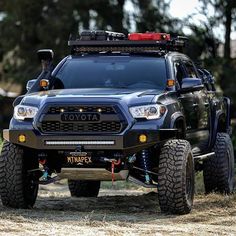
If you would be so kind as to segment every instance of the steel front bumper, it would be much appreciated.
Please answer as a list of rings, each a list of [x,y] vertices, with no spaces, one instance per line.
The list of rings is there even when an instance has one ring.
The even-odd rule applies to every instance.
[[[82,146],[86,150],[118,150],[123,151],[126,153],[132,153],[154,145],[161,141],[161,137],[160,136],[162,132],[159,130],[130,130],[121,135],[100,135],[95,136],[83,135],[80,136],[76,135],[44,135],[40,134],[37,130],[11,130],[5,129],[3,132],[4,139],[12,143],[31,148],[41,150],[75,150],[78,146]],[[139,140],[139,136],[144,133],[147,137],[146,142],[141,143]],[[25,141],[20,143],[19,139],[20,134],[25,136]]]

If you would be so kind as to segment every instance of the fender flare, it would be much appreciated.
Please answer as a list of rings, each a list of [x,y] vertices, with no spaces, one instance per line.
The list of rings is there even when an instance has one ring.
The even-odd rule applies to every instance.
[[[184,126],[183,129],[184,133],[186,130],[186,123],[183,113],[178,111],[178,112],[173,113],[171,116],[170,128],[173,129],[175,128],[176,121],[179,120],[177,121],[181,120],[182,121]]]
[[[182,119],[185,124],[185,119],[183,114],[181,113],[183,112],[178,112],[180,111],[173,113],[171,116],[170,128],[174,128],[174,127],[176,120],[181,119]]]
[[[220,117],[224,116],[226,114],[221,110],[217,112],[214,118],[214,124],[212,128],[211,143],[209,148],[212,149],[215,143],[218,130],[218,128]]]

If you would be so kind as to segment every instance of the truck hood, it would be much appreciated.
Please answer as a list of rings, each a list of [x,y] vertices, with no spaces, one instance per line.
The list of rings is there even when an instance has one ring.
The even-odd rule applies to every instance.
[[[74,102],[72,101],[79,102],[108,102],[114,100],[125,102],[129,106],[144,104],[148,104],[152,102],[155,96],[164,92],[159,90],[146,89],[142,89],[136,90],[132,89],[65,89],[63,90],[51,90],[28,94],[25,95],[21,102],[21,104],[27,105],[31,105],[39,107],[46,103],[55,103]]]

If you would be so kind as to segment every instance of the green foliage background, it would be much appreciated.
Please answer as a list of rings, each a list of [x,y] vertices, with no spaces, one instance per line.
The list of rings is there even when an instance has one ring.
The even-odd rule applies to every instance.
[[[207,20],[203,22],[193,22],[191,14],[181,21],[169,16],[169,8],[170,0],[90,0],[83,1],[73,0],[39,0],[35,1],[27,0],[0,0],[0,61],[1,65],[0,70],[0,81],[12,81],[23,84],[36,75],[40,68],[35,53],[37,49],[44,48],[52,48],[55,52],[55,63],[69,53],[67,42],[70,34],[76,34],[83,29],[104,29],[117,31],[128,33],[131,28],[135,28],[138,32],[152,31],[163,32],[168,32],[173,35],[182,34],[183,27],[187,27],[191,30],[190,41],[187,53],[193,58],[197,60],[201,59],[204,63],[213,68],[219,83],[225,92],[233,95],[232,91],[232,76],[235,71],[235,63],[230,57],[229,53],[225,50],[224,57],[218,58],[217,49],[219,45],[219,41],[214,32],[215,27],[222,25],[225,30],[221,32],[224,39],[224,45],[228,47],[228,38],[231,32],[227,32],[228,22],[230,18],[230,30],[232,30],[236,22],[236,1],[232,0],[199,0],[199,13],[206,16]],[[213,7],[215,11],[215,15],[207,18],[208,13],[207,11],[208,7]],[[134,9],[132,12],[124,8],[127,3],[132,4]]]
[[[124,10],[125,0],[89,0],[85,1],[71,0],[63,1],[65,0],[39,0],[35,1],[25,0],[1,0],[0,11],[2,18],[0,22],[0,59],[2,66],[0,73],[0,79],[6,81],[16,81],[23,84],[34,76],[39,69],[39,65],[35,53],[36,50],[42,48],[52,48],[55,53],[55,62],[57,62],[62,58],[69,53],[67,42],[70,34],[76,34],[83,29],[105,29],[127,33],[131,26],[131,18],[135,19],[133,23],[138,31],[164,31],[177,32],[180,25],[176,28],[176,21],[170,18],[164,13],[169,5],[164,1],[157,1],[145,0],[147,1],[136,0],[132,1],[138,13],[131,13]]]
[[[187,27],[190,29],[189,42],[186,52],[189,56],[195,60],[200,60],[203,66],[207,66],[214,74],[219,88],[236,103],[235,83],[236,67],[235,59],[230,58],[230,35],[236,24],[236,0],[199,0],[199,14],[206,16],[206,21],[202,22],[193,22],[191,14],[182,20],[177,19],[169,15],[169,5],[172,0],[88,0],[84,1],[80,0],[39,0],[35,1],[27,0],[0,0],[0,84],[9,83],[22,85],[22,92],[23,94],[26,81],[35,77],[40,71],[40,66],[36,56],[36,51],[41,48],[52,48],[55,53],[55,64],[61,60],[65,55],[69,54],[69,49],[66,44],[70,34],[75,34],[84,29],[104,29],[128,33],[131,28],[139,32],[151,31],[164,32],[168,32],[174,35],[178,34],[183,35],[182,28]],[[225,50],[223,56],[219,57],[218,53],[219,39],[216,37],[215,30],[221,24],[223,42]],[[124,6],[128,3],[134,7],[133,11],[129,11]],[[213,8],[214,15],[209,16],[208,11],[209,7]],[[234,105],[232,111],[233,117],[236,117],[236,105]]]

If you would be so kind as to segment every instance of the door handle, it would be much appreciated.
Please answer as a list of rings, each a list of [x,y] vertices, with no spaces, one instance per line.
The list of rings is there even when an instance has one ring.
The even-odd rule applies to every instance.
[[[208,107],[209,105],[208,101],[207,103],[206,101],[204,104],[205,107]]]
[[[192,107],[197,108],[198,106],[197,102],[196,104],[195,102],[192,106]]]

